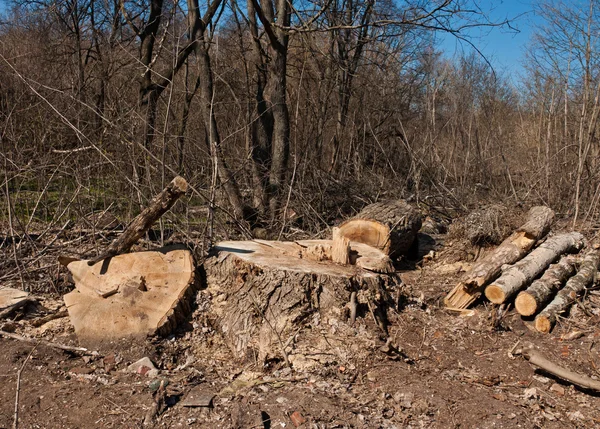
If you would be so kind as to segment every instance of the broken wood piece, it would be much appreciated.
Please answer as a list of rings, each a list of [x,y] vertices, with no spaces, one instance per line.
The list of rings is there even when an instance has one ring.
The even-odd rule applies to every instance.
[[[158,219],[174,205],[178,198],[186,193],[188,185],[184,178],[177,176],[168,184],[166,188],[153,198],[150,202],[147,208],[142,211],[109,246],[105,252],[86,262],[91,266],[105,259],[127,252],[148,230]]]
[[[595,280],[596,273],[600,264],[600,250],[593,249],[587,253],[581,264],[578,272],[568,280],[564,288],[559,291],[555,297],[543,310],[535,319],[535,327],[539,332],[548,333],[552,328],[556,322],[557,316],[566,311],[576,300],[578,295],[589,285]]]
[[[195,267],[191,252],[181,246],[173,246],[154,251],[129,253],[113,257],[106,270],[102,271],[102,264],[88,266],[86,261],[71,262],[67,267],[72,274],[76,289],[65,295],[64,300],[77,336],[82,341],[94,343],[132,337],[143,337],[149,334],[165,335],[171,332],[185,317],[189,312],[194,293]]]
[[[379,249],[394,259],[407,254],[413,243],[421,226],[422,220],[420,212],[404,200],[396,200],[398,201],[379,202],[367,206],[353,218],[346,221],[340,225],[339,230],[340,235],[347,238],[352,242],[357,242],[366,244]]]
[[[4,287],[0,287],[0,319],[7,317],[19,309],[31,302],[36,302],[36,299],[32,297],[26,291]]]
[[[548,233],[554,218],[554,213],[550,208],[543,206],[537,206],[529,209],[526,222],[516,231],[507,238],[492,252],[487,256],[474,264],[470,271],[465,274],[460,281],[444,299],[445,305],[450,308],[465,309],[478,299],[486,285],[500,275],[503,266],[513,264],[525,256],[538,240]]]
[[[540,368],[546,372],[579,387],[600,392],[600,381],[575,372],[561,366],[549,360],[531,346],[522,349],[521,353],[530,363]]]
[[[485,295],[492,303],[499,304],[503,303],[514,295],[520,290],[529,284],[553,262],[557,260],[562,254],[569,252],[579,251],[584,243],[584,239],[583,235],[577,232],[571,232],[550,237],[547,240],[518,262],[504,270],[501,276],[485,289]]]
[[[356,266],[335,264],[330,261],[318,262],[302,256],[303,249],[308,249],[320,243],[331,245],[331,240],[308,240],[295,242],[255,241],[228,241],[217,243],[212,254],[205,262],[207,287],[206,292],[213,297],[210,316],[236,358],[249,358],[263,361],[269,358],[290,358],[291,365],[297,336],[302,329],[303,324],[317,314],[321,324],[326,325],[328,319],[339,321],[352,293],[358,291],[358,298],[365,297],[360,303],[365,304],[367,296],[375,313],[383,315],[388,307],[392,307],[394,303],[389,290],[400,286],[399,276],[394,273],[382,274],[360,268],[359,263],[363,256],[376,253],[385,256],[378,250],[362,243],[350,242],[351,251],[357,255]]]
[[[332,251],[332,261],[339,264],[344,265],[350,265],[350,240],[342,235],[339,228],[335,227],[333,228]]]
[[[563,256],[558,263],[551,265],[544,273],[541,278],[536,280],[524,291],[520,292],[515,300],[515,307],[519,313],[524,316],[531,316],[540,310],[558,291],[567,279],[575,273],[575,260],[573,256]]]

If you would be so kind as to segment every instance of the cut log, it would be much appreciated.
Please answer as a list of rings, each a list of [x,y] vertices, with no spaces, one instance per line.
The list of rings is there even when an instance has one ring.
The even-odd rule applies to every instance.
[[[345,265],[350,265],[350,242],[348,238],[341,235],[339,228],[333,227],[332,254],[332,259],[334,263]]]
[[[26,305],[31,302],[35,302],[35,299],[29,296],[27,292],[21,290],[10,288],[4,287],[0,287],[0,319],[10,316],[13,312]]]
[[[89,267],[86,260],[70,262],[67,267],[72,275],[76,289],[64,296],[64,300],[77,336],[80,341],[91,343],[101,342],[132,337],[143,337],[149,334],[165,335],[171,332],[185,317],[191,310],[190,306],[194,298],[194,262],[190,251],[179,246],[154,251],[130,253],[113,257],[106,271],[102,270],[102,262]]]
[[[519,293],[515,301],[515,307],[519,313],[524,316],[530,316],[538,312],[546,303],[550,301],[566,280],[575,273],[575,259],[571,256],[563,256],[559,262],[550,266],[545,272],[540,279],[534,281],[528,289]]]
[[[367,206],[353,218],[339,225],[340,234],[353,242],[363,243],[381,250],[393,259],[407,254],[412,245],[421,226],[422,218],[418,210],[403,200],[386,202],[379,202]]]
[[[597,271],[600,264],[600,250],[594,249],[587,253],[582,263],[577,274],[568,280],[564,288],[559,291],[556,296],[535,319],[535,327],[539,332],[548,333],[552,328],[556,322],[557,316],[564,312],[576,301],[577,295],[581,293],[586,287],[594,282]]]
[[[448,295],[445,299],[446,306],[459,309],[465,309],[478,299],[484,286],[499,276],[504,265],[513,264],[525,256],[538,240],[544,236],[549,231],[554,218],[554,213],[550,208],[543,206],[536,206],[529,210],[526,222],[515,232],[506,239],[489,255],[473,265],[472,269],[464,275],[462,279]]]
[[[177,176],[169,184],[166,188],[153,198],[149,204],[125,229],[122,234],[113,241],[105,252],[88,261],[88,265],[93,265],[102,260],[127,252],[148,230],[156,221],[174,205],[178,198],[186,193],[188,185],[184,178]]]
[[[503,303],[529,284],[551,264],[558,259],[563,253],[578,251],[582,248],[584,241],[583,235],[577,232],[571,232],[550,237],[543,243],[529,254],[518,262],[503,271],[502,275],[485,289],[485,295],[492,303],[499,304]]]
[[[338,265],[329,260],[316,261],[305,257],[307,250],[320,246],[326,249],[332,247],[331,240],[310,240],[294,242],[254,241],[229,241],[218,243],[204,265],[207,283],[206,291],[212,298],[210,314],[236,358],[263,361],[268,358],[280,358],[293,360],[294,348],[297,344],[297,335],[307,321],[317,320],[324,327],[338,323],[351,300],[352,293],[357,292],[353,303],[359,307],[359,317],[365,317],[365,311],[371,312],[380,327],[386,329],[386,308],[395,304],[389,289],[399,287],[401,282],[397,274],[381,274],[359,268],[361,259],[378,254],[382,257],[386,256],[380,251],[364,244],[351,242],[351,251],[355,256],[355,265]]]

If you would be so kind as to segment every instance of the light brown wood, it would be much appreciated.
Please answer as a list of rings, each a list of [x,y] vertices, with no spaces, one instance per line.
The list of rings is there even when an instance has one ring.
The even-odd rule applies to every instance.
[[[527,290],[520,292],[515,300],[515,307],[519,313],[524,316],[531,316],[540,310],[553,296],[561,287],[567,279],[575,273],[575,258],[572,256],[563,256],[558,263],[551,265],[544,273],[540,279],[534,281]]]
[[[460,281],[445,298],[445,305],[450,308],[463,309],[467,308],[480,297],[484,287],[501,274],[502,266],[516,263],[527,254],[539,239],[543,237],[549,231],[554,218],[554,213],[550,208],[543,206],[537,206],[529,209],[526,222],[516,231],[506,239],[492,252],[487,256],[474,264],[471,270],[466,273]]]
[[[184,178],[177,176],[157,195],[151,200],[147,208],[142,211],[109,246],[105,252],[93,258],[87,262],[90,266],[111,257],[127,252],[148,230],[156,221],[174,205],[177,200],[187,191],[188,185]]]
[[[584,241],[583,235],[577,232],[568,233],[552,236],[521,260],[504,270],[501,276],[485,289],[485,295],[492,303],[501,304],[513,296],[529,284],[553,262],[557,260],[563,254],[569,252],[577,252],[583,247]]]
[[[332,243],[332,261],[339,264],[346,265],[350,265],[350,240],[346,237],[340,234],[340,229],[334,226],[332,236],[333,236]]]
[[[381,274],[360,267],[361,260],[371,258],[375,255],[386,256],[381,251],[361,243],[350,243],[355,265],[340,265],[328,260],[318,261],[305,257],[307,250],[320,246],[331,249],[331,240],[310,240],[294,242],[254,241],[228,241],[218,243],[214,249],[214,254],[204,262],[207,284],[206,293],[213,297],[210,315],[236,357],[262,361],[271,357],[285,358],[288,354],[293,354],[296,333],[301,329],[306,318],[313,314],[322,326],[328,326],[329,319],[337,323],[355,291],[354,303],[366,309],[370,305],[378,325],[386,326],[386,308],[395,305],[390,291],[400,287],[400,278],[395,273]]]
[[[5,287],[0,287],[0,319],[8,316],[18,309],[35,300],[31,298],[27,292],[21,290]]]
[[[392,201],[375,203],[367,206],[353,218],[340,225],[340,234],[353,242],[360,242],[379,249],[394,259],[407,254],[412,245],[421,226],[422,218],[418,210],[403,200]]]
[[[577,274],[568,280],[564,288],[559,291],[555,297],[543,310],[535,319],[535,328],[540,332],[549,333],[556,322],[557,316],[564,312],[576,301],[577,297],[584,289],[595,281],[595,277],[600,263],[600,250],[593,249],[586,254]]]
[[[186,249],[171,247],[158,251],[130,253],[113,257],[106,271],[102,270],[102,263],[89,267],[86,261],[73,261],[67,267],[72,275],[76,289],[63,297],[72,323],[80,341],[93,342],[143,336],[156,333],[163,335],[169,333],[190,309],[189,305],[194,293],[194,263],[191,253]]]

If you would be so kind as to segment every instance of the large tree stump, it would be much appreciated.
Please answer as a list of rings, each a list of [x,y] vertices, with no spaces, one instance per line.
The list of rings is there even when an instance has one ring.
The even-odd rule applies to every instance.
[[[72,275],[76,289],[64,296],[65,304],[79,340],[86,343],[107,342],[124,338],[143,337],[149,334],[167,335],[190,313],[195,291],[195,265],[190,251],[180,246],[172,246],[159,251],[135,252],[113,257],[105,271],[100,262],[90,267],[85,260],[68,262],[67,267]]]
[[[568,278],[572,276],[575,272],[575,258],[570,255],[561,258],[559,262],[550,266],[544,273],[540,279],[535,280],[527,290],[520,292],[515,300],[515,307],[519,313],[524,316],[530,316],[534,314],[548,302],[557,292]]]
[[[347,238],[353,242],[363,243],[381,250],[393,259],[407,254],[413,243],[422,224],[422,217],[418,210],[403,200],[379,202],[367,206],[353,218],[348,220],[340,225],[339,230],[340,235]]]
[[[525,256],[538,240],[548,233],[554,217],[554,213],[550,208],[543,206],[538,206],[530,209],[527,216],[527,221],[516,231],[506,239],[491,253],[480,261],[473,265],[472,269],[464,275],[460,281],[445,299],[445,304],[449,307],[463,309],[471,305],[481,294],[483,287],[500,275],[501,269],[504,265],[513,264]]]
[[[580,250],[584,243],[584,239],[583,235],[577,232],[571,232],[550,237],[543,243],[524,258],[504,271],[501,276],[485,289],[485,295],[492,303],[499,304],[503,303],[529,284],[552,263],[560,258],[561,255],[568,252],[576,252]]]
[[[172,207],[175,203],[187,190],[188,186],[187,182],[184,178],[177,176],[157,195],[151,200],[149,204],[125,229],[122,234],[111,243],[105,252],[88,261],[89,266],[93,265],[102,260],[127,252],[148,230],[158,219]]]
[[[564,288],[559,291],[556,296],[535,319],[535,327],[539,332],[548,333],[552,328],[556,322],[557,316],[564,312],[576,301],[577,297],[586,287],[594,282],[597,271],[600,264],[600,253],[596,248],[587,253],[581,265],[577,274],[568,280]]]
[[[351,261],[356,265],[339,265],[330,260],[331,240],[310,240],[294,242],[256,241],[229,241],[218,243],[212,255],[205,262],[207,291],[212,297],[211,315],[216,319],[216,325],[236,357],[262,361],[271,357],[286,358],[293,353],[294,338],[307,322],[317,317],[322,325],[328,326],[328,321],[349,318],[349,305],[352,293],[357,293],[358,304],[363,310],[363,316],[374,319],[381,330],[386,331],[386,308],[394,302],[389,291],[400,286],[400,278],[394,273],[388,274],[378,273],[360,266],[382,265],[381,260],[388,257],[380,251],[360,243],[351,243]]]

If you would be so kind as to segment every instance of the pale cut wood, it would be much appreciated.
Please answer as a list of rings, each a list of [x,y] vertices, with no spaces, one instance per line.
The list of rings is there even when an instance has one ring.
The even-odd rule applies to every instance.
[[[535,327],[539,332],[548,333],[552,328],[556,322],[557,316],[564,312],[576,301],[577,297],[586,287],[594,282],[597,271],[600,264],[600,255],[599,250],[593,249],[587,253],[576,275],[568,280],[564,288],[559,291],[556,296],[543,310],[535,319]]]
[[[26,292],[21,290],[10,288],[4,287],[0,287],[0,319],[8,316],[18,309],[26,305],[30,302],[36,301]]]
[[[480,297],[483,287],[500,275],[502,266],[515,263],[525,256],[538,240],[544,236],[549,231],[554,218],[554,213],[550,208],[543,206],[537,206],[529,209],[526,222],[516,231],[506,239],[492,252],[487,256],[474,264],[471,270],[466,273],[460,281],[446,297],[444,301],[447,307],[459,309],[464,309],[468,307]]]
[[[485,295],[492,303],[499,304],[503,303],[529,284],[551,264],[559,258],[563,254],[569,252],[575,252],[580,250],[584,243],[584,239],[583,235],[577,232],[573,232],[553,236],[549,238],[525,257],[518,262],[503,271],[502,275],[485,289]]]
[[[126,252],[141,238],[158,219],[172,207],[175,203],[187,190],[188,186],[187,182],[184,178],[177,176],[157,195],[151,200],[147,208],[142,211],[109,246],[107,250],[103,253],[94,258],[90,259],[87,263],[91,266],[103,260]]]
[[[350,265],[350,240],[340,234],[339,228],[335,227],[333,228],[332,253],[332,261],[339,264],[346,265]]]
[[[262,361],[270,357],[286,358],[287,354],[293,354],[294,339],[307,317],[315,315],[323,326],[328,326],[329,317],[340,321],[342,310],[352,301],[351,296],[355,291],[354,303],[366,307],[366,295],[378,325],[386,326],[386,308],[395,304],[388,289],[400,287],[400,278],[395,274],[381,274],[359,268],[361,260],[375,254],[386,256],[380,251],[364,244],[351,242],[351,252],[356,256],[355,265],[334,264],[331,260],[319,261],[305,257],[306,251],[320,245],[324,248],[331,247],[331,240],[310,240],[294,242],[254,241],[228,241],[218,243],[204,265],[207,284],[206,293],[213,297],[210,314],[236,358],[246,358]]]
[[[420,212],[404,200],[378,202],[367,206],[353,218],[348,220],[340,225],[340,234],[353,242],[360,242],[379,249],[394,259],[407,254],[413,243],[422,224],[422,218]]]
[[[86,260],[70,262],[67,267],[72,275],[76,289],[64,296],[64,300],[77,336],[82,341],[93,343],[131,337],[140,337],[156,333],[164,335],[172,331],[190,310],[190,304],[193,299],[195,267],[191,252],[180,247],[171,247],[157,251],[129,253],[113,257],[107,269],[103,271],[100,263],[89,267]]]
[[[541,278],[536,280],[524,291],[520,292],[515,300],[515,307],[519,313],[524,316],[531,316],[537,312],[548,302],[561,287],[567,279],[575,273],[575,258],[572,256],[563,256],[558,263],[551,265],[544,273]]]

